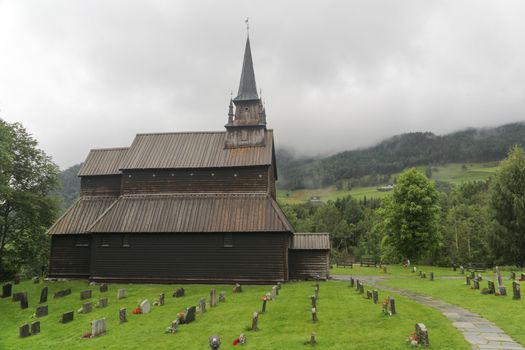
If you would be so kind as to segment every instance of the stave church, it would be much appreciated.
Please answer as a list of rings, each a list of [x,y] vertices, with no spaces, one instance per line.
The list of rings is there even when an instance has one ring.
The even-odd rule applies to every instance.
[[[81,278],[96,281],[151,283],[227,283],[234,282],[257,283],[283,282],[293,279],[328,278],[330,243],[328,234],[296,233],[276,201],[277,169],[273,130],[267,128],[265,108],[257,92],[249,36],[246,43],[238,93],[230,102],[225,130],[214,132],[170,132],[138,134],[129,147],[91,150],[80,168],[80,197],[47,232],[52,237],[48,277],[61,278]]]

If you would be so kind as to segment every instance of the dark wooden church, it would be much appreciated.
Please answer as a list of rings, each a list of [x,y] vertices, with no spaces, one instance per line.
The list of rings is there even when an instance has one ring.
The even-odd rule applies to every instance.
[[[300,234],[294,243],[294,230],[276,201],[276,186],[277,175],[273,131],[267,128],[265,109],[257,92],[249,39],[246,45],[238,95],[230,103],[226,130],[217,132],[185,132],[137,134],[130,147],[92,150],[78,172],[81,179],[80,198],[48,231],[51,236],[50,277],[85,278],[104,281],[149,282],[242,282],[259,283],[289,280],[295,278],[327,277],[330,244],[327,234]]]

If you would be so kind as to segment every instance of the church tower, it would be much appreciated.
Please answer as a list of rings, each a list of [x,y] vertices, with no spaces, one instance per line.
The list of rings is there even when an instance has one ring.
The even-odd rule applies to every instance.
[[[247,38],[239,88],[237,96],[230,102],[228,117],[228,122],[225,126],[227,131],[225,144],[225,148],[249,147],[264,146],[266,129],[266,119],[265,110],[257,91],[251,52],[249,36]]]

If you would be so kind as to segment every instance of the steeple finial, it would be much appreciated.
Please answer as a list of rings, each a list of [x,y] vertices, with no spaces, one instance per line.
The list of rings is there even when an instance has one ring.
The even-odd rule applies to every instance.
[[[245,21],[246,27],[247,35],[249,38],[249,17],[247,17]]]

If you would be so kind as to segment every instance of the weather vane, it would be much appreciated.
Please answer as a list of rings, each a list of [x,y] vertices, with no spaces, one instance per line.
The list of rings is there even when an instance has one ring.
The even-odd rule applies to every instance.
[[[249,34],[249,17],[247,17],[245,21],[247,33],[248,36]]]

